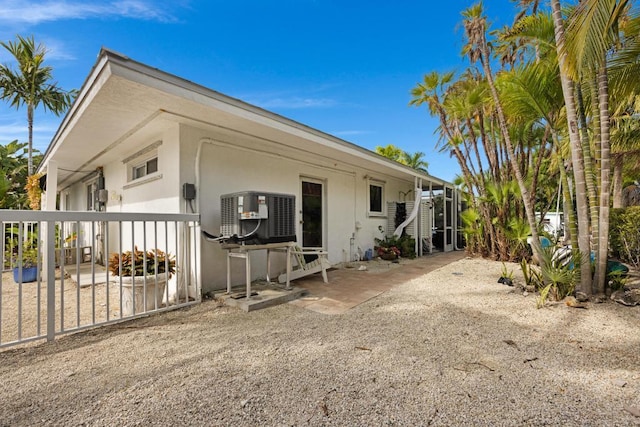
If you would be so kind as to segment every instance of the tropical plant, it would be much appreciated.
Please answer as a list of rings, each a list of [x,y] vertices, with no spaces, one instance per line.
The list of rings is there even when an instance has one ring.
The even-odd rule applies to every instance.
[[[25,209],[28,205],[27,197],[24,191],[24,187],[26,183],[27,171],[27,160],[25,157],[25,151],[26,143],[19,143],[15,140],[5,145],[0,145],[0,209]]]
[[[376,146],[375,151],[377,154],[405,165],[425,173],[427,172],[428,164],[423,158],[425,154],[419,151],[414,153],[407,152],[392,144],[388,144],[387,146]]]
[[[395,161],[399,161],[402,155],[403,151],[399,148],[392,144],[388,144],[387,146],[375,146],[375,152],[380,155],[387,158]]]
[[[133,251],[127,251],[120,253],[112,253],[109,258],[108,263],[108,269],[113,275],[126,277],[131,276],[139,276],[163,274],[168,272],[170,277],[175,272],[176,268],[175,257],[158,249],[152,249],[145,252],[138,250],[136,246]]]
[[[561,300],[574,292],[578,276],[578,272],[575,266],[574,260],[581,260],[580,253],[571,254],[567,259],[558,255],[558,251],[563,250],[552,246],[543,248],[541,255],[544,259],[544,263],[541,263],[540,274],[542,278],[542,282],[537,284],[539,295],[537,302],[538,309],[545,303],[546,299],[550,296],[556,301]]]
[[[18,35],[16,41],[0,42],[3,47],[10,53],[17,62],[18,70],[14,70],[6,65],[0,65],[0,99],[7,101],[17,109],[23,105],[27,106],[28,140],[28,175],[33,175],[33,133],[34,113],[36,108],[41,105],[45,111],[48,110],[57,115],[64,113],[70,106],[76,94],[76,91],[66,91],[58,87],[56,83],[52,83],[52,67],[43,65],[47,51],[44,45],[35,43],[33,36],[25,37]]]
[[[382,238],[384,239],[375,238],[375,244],[374,249],[378,256],[382,257],[387,254],[394,254],[397,256],[401,256],[405,258],[415,258],[415,240],[406,234],[400,237],[393,236]]]
[[[40,258],[38,249],[37,234],[32,232],[27,232],[26,236],[21,236],[18,229],[14,228],[5,230],[5,260],[8,264],[7,267],[12,268],[28,268],[37,267]],[[11,233],[8,236],[6,233]]]
[[[630,263],[636,268],[640,268],[640,205],[623,209],[613,209],[611,220],[611,237],[610,241],[613,253],[618,256],[622,261]]]
[[[594,277],[589,256],[579,258],[579,290],[587,295],[604,293],[608,240],[608,224],[611,188],[613,183],[614,206],[621,204],[623,184],[639,178],[640,136],[640,42],[640,15],[629,0],[583,0],[563,9],[560,1],[516,0],[521,10],[513,26],[489,33],[481,2],[463,11],[466,44],[463,51],[472,65],[458,76],[453,73],[427,73],[412,91],[411,105],[427,105],[431,114],[440,119],[438,148],[456,157],[461,169],[460,183],[469,210],[463,221],[468,251],[501,260],[520,260],[525,219],[533,235],[540,231],[535,217],[542,219],[554,204],[559,211],[561,203],[565,214],[565,238],[583,254],[596,254],[596,272]],[[493,70],[501,62],[502,68]]]
[[[27,177],[27,182],[25,188],[29,202],[29,207],[33,210],[40,210],[42,190],[40,186],[40,174],[35,174]]]
[[[424,160],[423,161],[424,153],[419,151],[412,154],[403,150],[399,162],[422,172],[427,173],[428,162]]]

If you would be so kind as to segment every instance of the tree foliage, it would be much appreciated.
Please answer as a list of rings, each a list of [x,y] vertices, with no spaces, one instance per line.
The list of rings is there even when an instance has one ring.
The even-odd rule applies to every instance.
[[[392,144],[388,144],[387,146],[375,146],[375,152],[385,157],[425,173],[427,173],[428,163],[423,158],[425,154],[419,151],[414,153],[407,152]]]
[[[469,209],[462,217],[469,251],[502,260],[517,260],[527,256],[522,243],[523,235],[531,233],[535,245],[544,213],[559,206],[565,213],[566,232],[565,239],[581,252],[595,254],[597,267],[593,282],[589,257],[580,257],[579,289],[587,294],[604,292],[608,241],[610,196],[612,188],[614,203],[628,179],[637,175],[640,137],[640,19],[628,0],[585,0],[562,7],[559,1],[517,0],[520,11],[512,26],[490,31],[480,2],[461,12],[466,43],[461,53],[469,59],[470,67],[459,73],[428,72],[412,90],[411,106],[428,106],[429,113],[440,120],[438,148],[456,159],[461,169],[460,186],[465,192]]]
[[[16,140],[4,145],[0,145],[0,209],[28,209],[29,204],[25,187],[27,180],[27,170],[28,164],[26,148],[27,143],[20,143]]]
[[[23,106],[27,106],[28,142],[28,174],[33,175],[33,133],[34,111],[40,106],[56,115],[60,115],[68,109],[76,95],[76,91],[66,91],[60,88],[53,80],[53,68],[44,64],[47,49],[44,45],[35,43],[34,37],[23,37],[18,35],[16,41],[0,42],[3,47],[10,53],[17,64],[17,71],[8,65],[0,64],[0,99],[4,100],[17,109]]]

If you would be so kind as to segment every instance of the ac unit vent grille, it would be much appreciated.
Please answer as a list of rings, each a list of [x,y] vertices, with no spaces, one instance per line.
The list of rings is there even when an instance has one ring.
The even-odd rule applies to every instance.
[[[246,244],[260,244],[296,241],[295,231],[296,227],[295,216],[295,196],[291,195],[272,193],[265,193],[253,191],[221,195],[221,235],[226,236],[236,236]],[[266,213],[262,210],[266,203]],[[242,211],[242,215],[238,212]]]
[[[239,234],[239,225],[238,202],[237,197],[227,197],[223,196],[221,199],[221,234],[224,236],[231,236]]]

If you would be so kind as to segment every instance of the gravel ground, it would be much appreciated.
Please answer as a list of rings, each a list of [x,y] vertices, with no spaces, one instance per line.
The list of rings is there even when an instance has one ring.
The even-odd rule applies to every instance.
[[[483,425],[500,426],[547,425],[570,426],[640,426],[640,419],[629,412],[640,407],[640,307],[630,308],[609,302],[578,309],[556,304],[536,310],[534,297],[513,293],[511,288],[497,283],[503,264],[477,259],[464,259],[401,285],[339,316],[322,315],[287,304],[251,313],[221,307],[214,300],[189,308],[64,337],[53,343],[6,350],[0,353],[0,425],[357,425]]]

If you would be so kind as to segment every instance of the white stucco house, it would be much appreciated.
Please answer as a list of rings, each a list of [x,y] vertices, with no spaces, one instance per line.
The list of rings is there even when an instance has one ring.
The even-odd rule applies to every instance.
[[[44,156],[39,171],[56,177],[48,183],[47,194],[59,194],[59,209],[77,211],[199,213],[201,229],[218,234],[220,227],[220,195],[243,191],[263,191],[295,195],[298,245],[324,248],[331,264],[349,261],[373,248],[374,239],[393,232],[390,214],[394,202],[414,201],[416,188],[422,189],[425,202],[420,204],[421,213],[411,226],[410,232],[418,239],[418,253],[456,249],[456,224],[458,200],[452,184],[399,164],[346,141],[133,60],[110,50],[103,49],[74,103],[63,120]],[[226,277],[225,253],[218,245],[202,240],[200,244],[200,274],[203,292],[224,288]],[[195,200],[187,201],[183,196],[185,183],[195,189]],[[258,259],[251,274],[256,278],[265,275]]]

